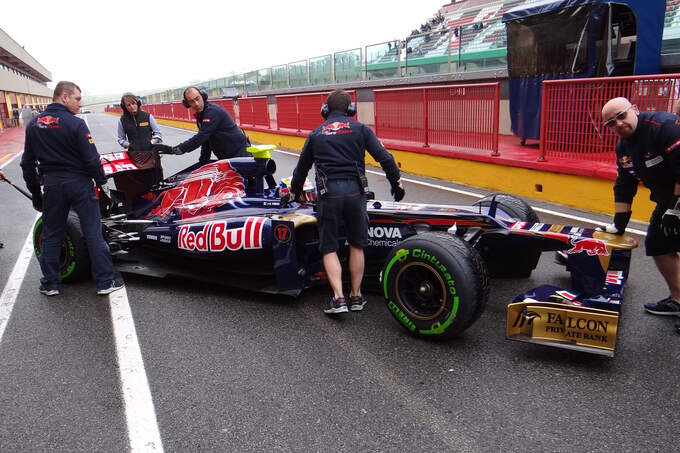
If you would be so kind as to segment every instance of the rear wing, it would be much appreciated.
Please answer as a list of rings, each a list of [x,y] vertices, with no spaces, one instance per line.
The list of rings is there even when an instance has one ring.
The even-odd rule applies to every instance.
[[[144,170],[154,167],[153,151],[143,151],[135,152],[134,157],[132,157],[125,151],[120,152],[109,153],[100,155],[100,160],[105,174],[107,178],[117,174],[133,171]]]

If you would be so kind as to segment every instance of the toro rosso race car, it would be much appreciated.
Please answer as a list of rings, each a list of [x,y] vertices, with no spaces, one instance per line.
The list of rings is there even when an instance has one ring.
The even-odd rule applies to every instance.
[[[462,332],[477,320],[487,304],[489,276],[529,277],[543,251],[562,251],[567,269],[571,274],[572,288],[566,289],[545,285],[520,293],[507,307],[506,338],[614,356],[621,304],[635,240],[590,229],[540,223],[536,214],[526,202],[509,194],[493,194],[467,206],[454,206],[368,200],[369,244],[365,251],[367,285],[373,282],[384,297],[389,312],[413,335],[446,339]],[[146,176],[154,159],[132,159],[125,151],[101,156],[106,174],[117,181],[109,197],[100,192],[103,231],[119,271],[158,277],[179,276],[259,291],[295,296],[308,287],[327,283],[318,246],[315,188],[307,183],[300,201],[281,208],[279,197],[289,189],[286,179],[276,187],[266,187],[264,181],[277,168],[270,156],[271,144],[249,148],[254,157],[228,159],[192,166],[153,185]],[[76,215],[71,212],[62,251],[61,276],[64,283],[89,275],[88,255]],[[39,256],[43,221],[39,218],[34,228],[34,245]],[[338,251],[342,261],[347,260],[347,244]]]

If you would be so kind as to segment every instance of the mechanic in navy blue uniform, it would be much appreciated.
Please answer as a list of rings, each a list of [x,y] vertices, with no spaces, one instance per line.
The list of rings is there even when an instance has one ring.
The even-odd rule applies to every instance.
[[[386,151],[370,128],[348,117],[355,113],[349,94],[341,90],[335,90],[328,97],[327,103],[321,111],[326,120],[310,134],[304,145],[291,182],[290,193],[283,196],[281,205],[285,206],[300,195],[307,175],[312,165],[315,165],[318,198],[317,210],[320,250],[323,256],[323,264],[334,294],[324,310],[325,314],[331,314],[362,310],[366,302],[361,292],[361,283],[364,271],[364,249],[368,243],[368,218],[366,210],[366,195],[367,187],[364,158],[366,150],[381,165],[390,184],[395,201],[400,201],[406,193],[400,183],[400,173],[392,155]],[[341,222],[344,222],[349,248],[349,265],[351,285],[349,308],[342,289],[342,268],[337,254],[338,246],[338,230]]]
[[[167,154],[183,154],[191,151],[201,146],[199,163],[204,164],[210,160],[212,151],[218,159],[226,159],[236,157],[248,157],[250,153],[247,152],[248,140],[246,136],[236,124],[228,112],[221,107],[208,101],[208,96],[206,92],[196,87],[192,86],[185,89],[183,96],[183,102],[184,106],[193,110],[197,125],[199,130],[197,134],[176,146],[172,147],[165,145],[156,145],[155,149]]]
[[[628,99],[620,97],[608,101],[601,111],[604,125],[621,138],[616,145],[616,153],[618,172],[614,187],[615,211],[614,222],[602,229],[610,233],[623,234],[631,216],[632,203],[640,180],[650,191],[650,199],[657,204],[651,216],[645,242],[647,256],[652,256],[670,291],[670,296],[657,302],[644,304],[646,311],[653,314],[680,316],[680,231],[680,127],[676,116],[666,112],[641,113]]]
[[[96,147],[85,122],[76,116],[81,107],[81,89],[72,82],[60,81],[55,88],[52,103],[39,115],[31,120],[26,129],[24,150],[21,161],[23,176],[28,189],[32,193],[34,209],[42,212],[43,231],[40,264],[43,275],[41,279],[40,293],[50,296],[58,295],[60,288],[59,270],[61,246],[65,233],[69,211],[73,209],[78,215],[82,232],[87,244],[93,276],[96,282],[97,293],[101,295],[108,294],[123,287],[123,282],[115,279],[109,247],[103,238],[99,204],[95,194],[93,182],[103,187],[107,182]]]

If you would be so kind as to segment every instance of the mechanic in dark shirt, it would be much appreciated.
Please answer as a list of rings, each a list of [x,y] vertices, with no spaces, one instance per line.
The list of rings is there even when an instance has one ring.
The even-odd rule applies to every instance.
[[[406,193],[400,183],[400,172],[391,154],[386,151],[373,132],[366,125],[348,118],[355,113],[349,94],[341,90],[335,90],[328,97],[327,103],[321,111],[326,120],[310,134],[304,145],[291,182],[290,193],[282,197],[282,206],[286,206],[290,200],[294,200],[301,194],[303,185],[311,166],[315,165],[317,188],[319,196],[317,211],[319,235],[319,249],[323,256],[323,264],[330,284],[334,293],[324,311],[327,315],[362,310],[367,301],[360,291],[364,270],[364,249],[368,242],[368,219],[366,207],[365,149],[381,165],[391,186],[391,190],[395,200],[400,201]],[[344,296],[342,285],[342,268],[337,254],[338,246],[338,229],[343,220],[349,245],[349,265],[351,285],[349,308]]]
[[[652,256],[656,265],[667,284],[670,292],[670,296],[657,302],[644,304],[646,311],[653,314],[680,316],[680,221],[680,129],[675,115],[664,112],[642,113],[628,99],[620,97],[608,101],[602,109],[603,124],[620,137],[616,147],[616,153],[618,172],[614,187],[615,211],[614,222],[602,229],[610,233],[623,234],[631,216],[632,203],[640,180],[650,191],[650,199],[657,203],[650,220],[645,243],[647,256]]]
[[[42,249],[40,264],[43,275],[41,279],[40,292],[48,296],[58,295],[60,288],[59,272],[61,247],[65,232],[69,210],[73,209],[78,215],[82,232],[87,244],[93,276],[96,282],[98,295],[108,294],[123,287],[123,281],[115,279],[108,245],[103,238],[99,206],[94,189],[93,180],[102,187],[107,183],[96,147],[85,122],[76,116],[81,107],[81,89],[72,82],[61,81],[56,86],[53,95],[53,102],[39,115],[31,120],[26,129],[24,152],[21,161],[23,177],[32,196],[35,209],[42,212]]]
[[[248,144],[247,138],[226,110],[219,106],[208,101],[208,96],[206,92],[196,87],[192,86],[185,89],[183,96],[183,106],[193,109],[199,131],[196,135],[176,146],[158,145],[154,148],[164,153],[171,154],[183,154],[191,151],[201,146],[201,151],[199,163],[203,164],[209,161],[211,157],[211,152],[215,154],[218,159],[226,159],[236,157],[248,157],[250,153],[246,151]]]

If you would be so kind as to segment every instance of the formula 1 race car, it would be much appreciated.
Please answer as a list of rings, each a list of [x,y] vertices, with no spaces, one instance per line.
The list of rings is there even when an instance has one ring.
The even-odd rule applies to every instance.
[[[535,211],[521,199],[508,194],[492,194],[468,206],[454,206],[368,200],[369,244],[366,250],[366,284],[373,283],[384,296],[389,312],[411,333],[420,337],[447,338],[463,332],[479,318],[488,300],[489,276],[529,277],[543,251],[564,251],[566,266],[572,277],[572,289],[544,285],[521,293],[508,305],[506,322],[507,338],[609,355],[614,353],[622,298],[630,264],[631,250],[637,245],[634,239],[584,228],[540,223]],[[179,276],[270,293],[295,295],[312,286],[327,283],[318,246],[315,187],[307,183],[300,201],[281,208],[279,196],[287,191],[289,181],[283,179],[277,187],[265,187],[264,179],[275,172],[276,166],[270,155],[273,145],[250,147],[253,157],[222,160],[192,166],[151,186],[144,174],[155,159],[132,159],[125,151],[101,156],[106,174],[115,178],[118,190],[111,190],[110,197],[100,192],[103,230],[118,271],[159,277]],[[64,283],[89,275],[88,255],[76,215],[71,212],[62,255],[61,276]],[[43,221],[39,218],[33,230],[36,255],[40,254]],[[342,261],[347,260],[347,244],[338,251]]]

